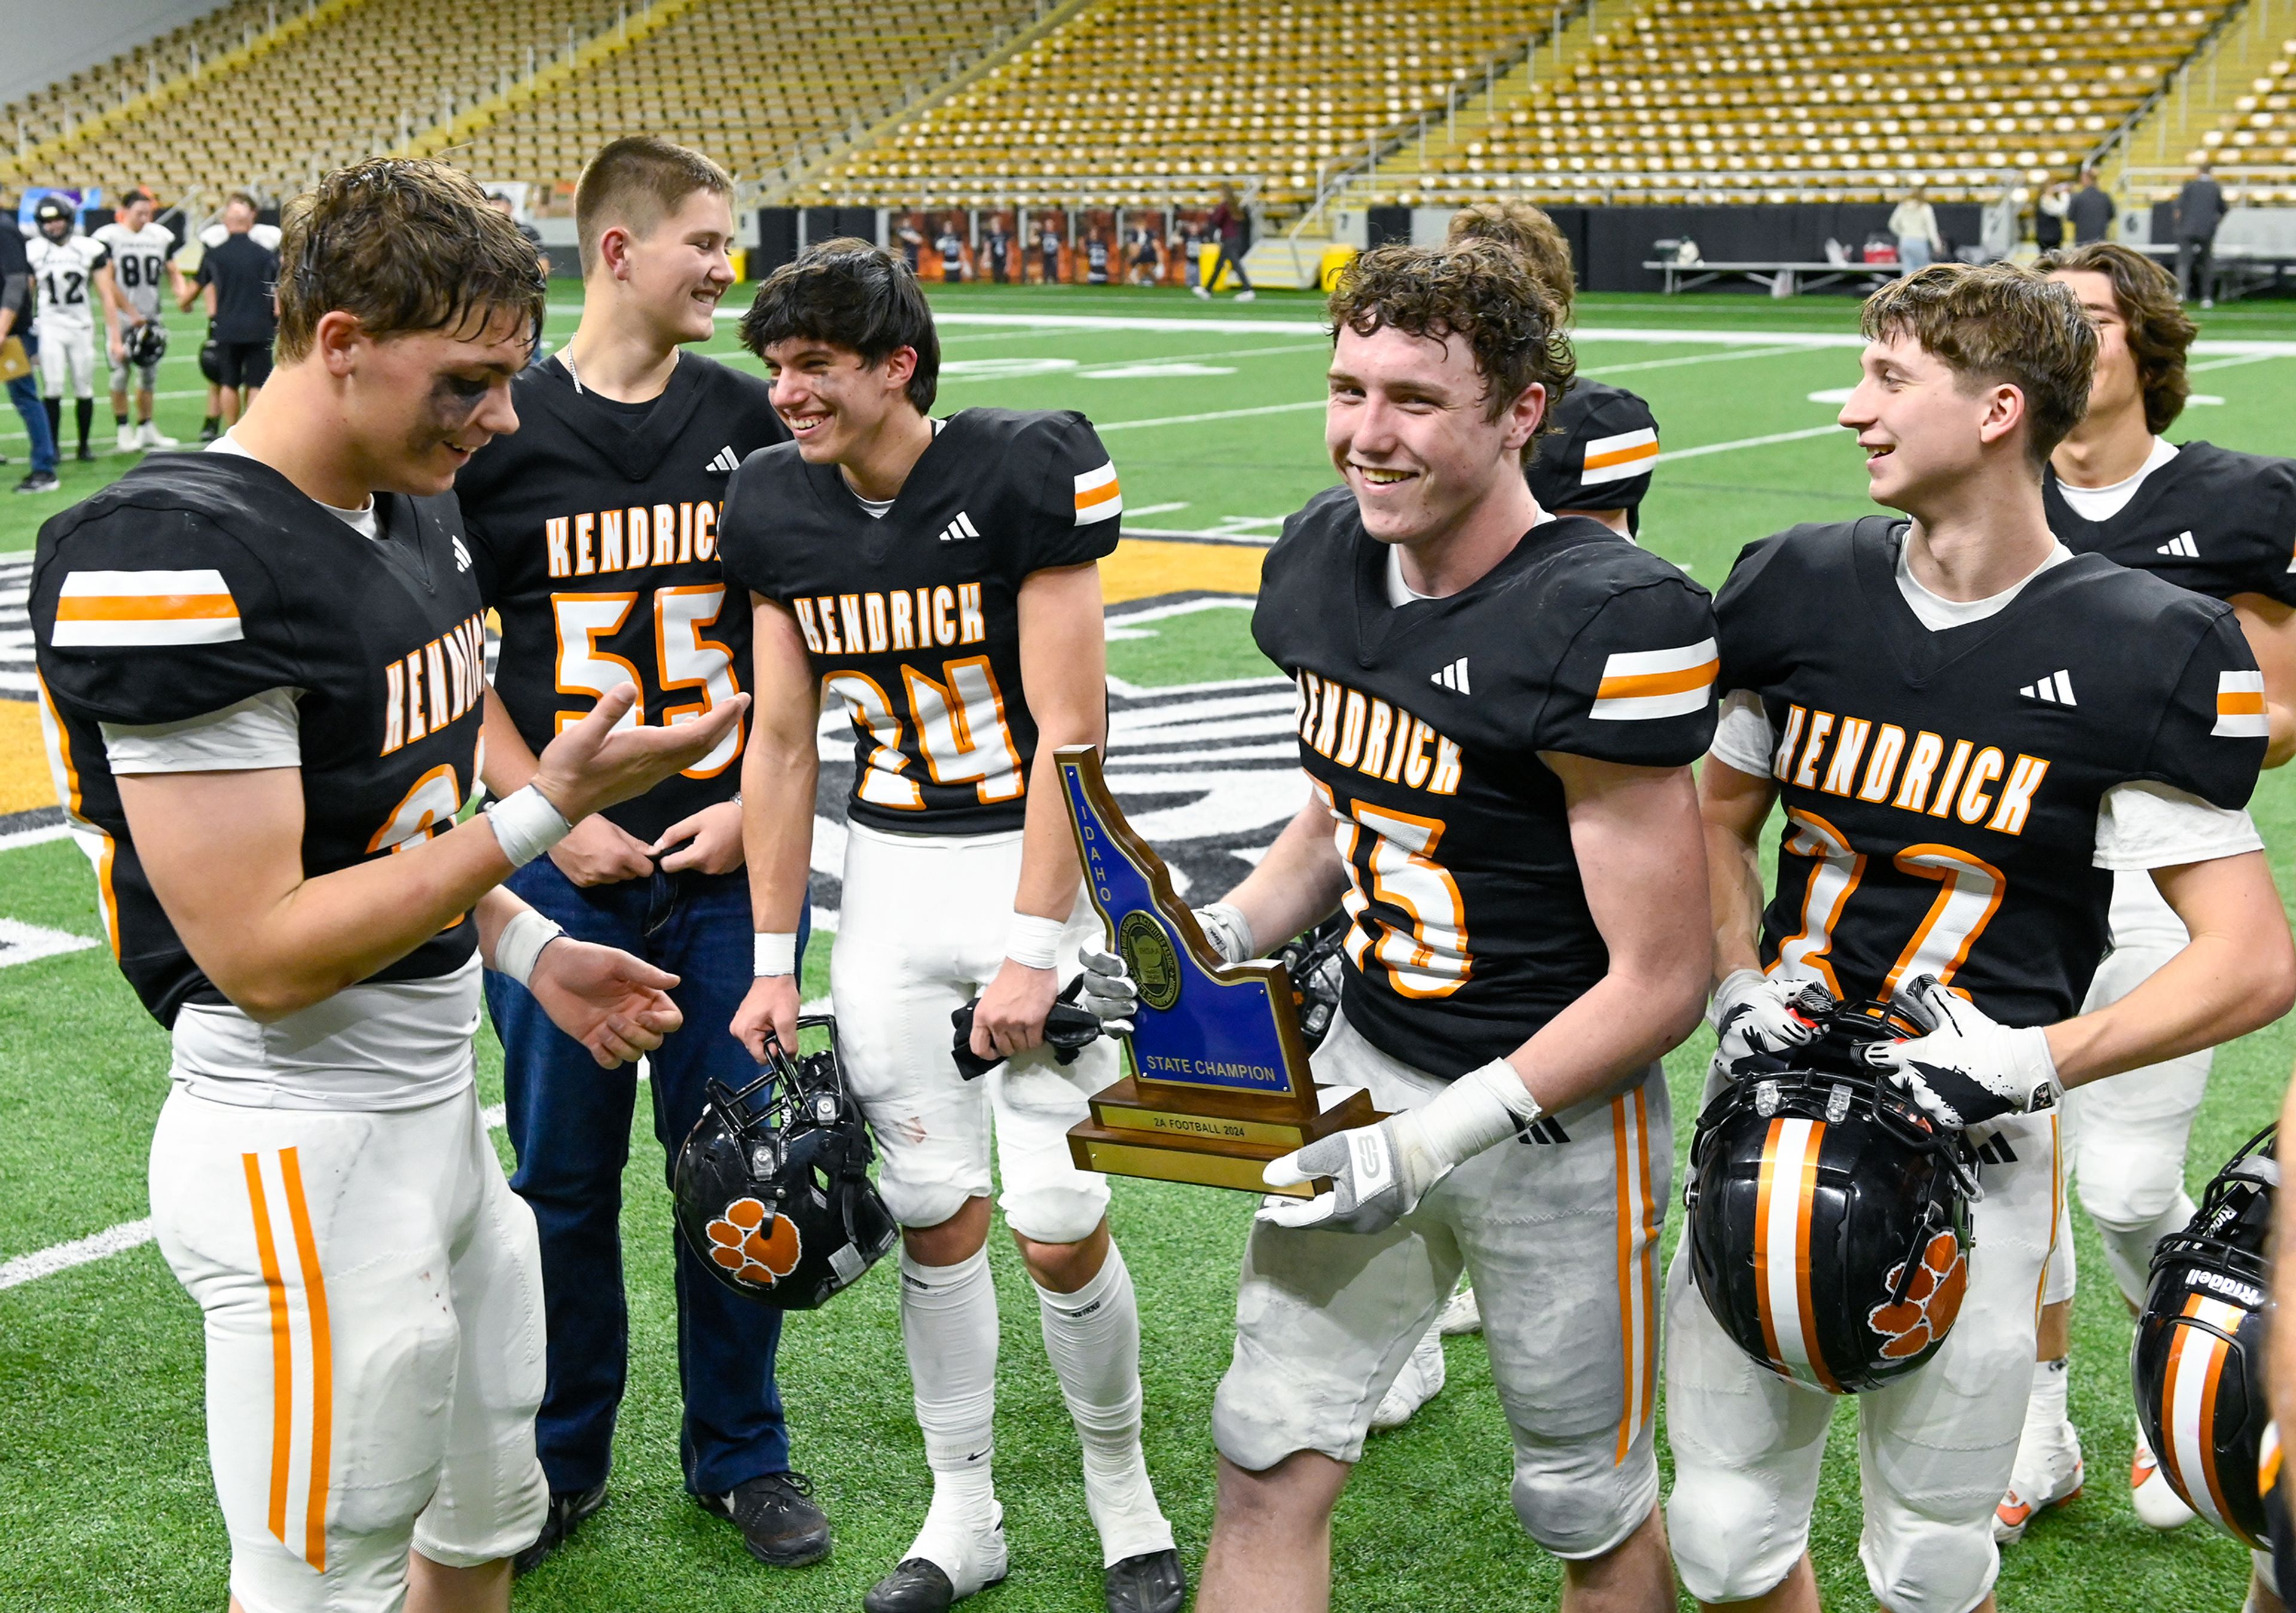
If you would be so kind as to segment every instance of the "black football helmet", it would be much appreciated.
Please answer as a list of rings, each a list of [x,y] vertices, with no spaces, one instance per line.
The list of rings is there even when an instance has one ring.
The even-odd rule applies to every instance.
[[[35,205],[34,215],[35,227],[50,241],[61,243],[69,239],[73,232],[75,211],[71,207],[55,195],[51,194],[41,198]]]
[[[1285,966],[1292,986],[1297,1023],[1310,1052],[1319,1046],[1328,1033],[1340,1005],[1343,948],[1351,920],[1344,911],[1335,914],[1280,948],[1273,956]]]
[[[715,1278],[739,1295],[783,1309],[815,1309],[853,1282],[893,1246],[898,1230],[867,1174],[873,1153],[859,1109],[849,1093],[836,1048],[834,1019],[825,1016],[800,1018],[800,1030],[824,1027],[830,1034],[825,1050],[793,1058],[769,1038],[767,1063],[757,1080],[737,1091],[711,1080],[701,1115],[678,1152],[672,1177],[676,1218],[681,1235]]]
[[[2210,1183],[2197,1214],[2183,1231],[2162,1239],[2153,1255],[2146,1298],[2138,1318],[2131,1367],[2139,1417],[2164,1477],[2190,1507],[2254,1550],[2269,1550],[2271,1536],[2260,1484],[2267,1428],[2266,1354],[2273,1312],[2267,1247],[2277,1182],[2276,1124],[2251,1137]]]
[[[211,325],[209,333],[198,350],[198,366],[204,378],[210,385],[222,385],[225,374],[220,353],[220,344],[213,333]]]
[[[1719,1091],[1699,1118],[1685,1191],[1693,1278],[1711,1314],[1751,1357],[1782,1376],[1834,1393],[1863,1393],[1918,1369],[1942,1346],[1965,1295],[1972,1202],[1980,1196],[1973,1151],[1959,1134],[1940,1129],[1885,1079],[1857,1060],[1860,1046],[1923,1033],[1906,1016],[1879,1002],[1838,1005],[1814,985],[1795,1006],[1823,1027],[1817,1039]]]
[[[122,341],[127,361],[130,366],[147,366],[158,364],[165,354],[168,343],[168,331],[157,319],[147,319],[141,323],[130,325],[122,332]]]

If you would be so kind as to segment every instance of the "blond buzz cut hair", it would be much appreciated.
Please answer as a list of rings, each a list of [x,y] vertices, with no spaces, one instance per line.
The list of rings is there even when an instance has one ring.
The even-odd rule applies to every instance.
[[[586,276],[596,268],[600,242],[606,228],[619,225],[639,237],[649,233],[676,210],[693,192],[704,190],[730,198],[734,186],[726,170],[701,152],[650,135],[618,138],[603,147],[587,163],[576,186],[575,208],[580,259]]]

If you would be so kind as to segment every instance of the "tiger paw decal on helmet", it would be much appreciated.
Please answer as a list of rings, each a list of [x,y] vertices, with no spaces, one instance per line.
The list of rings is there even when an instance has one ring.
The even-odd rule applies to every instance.
[[[760,1199],[749,1196],[734,1201],[707,1226],[710,1259],[739,1280],[769,1288],[796,1268],[801,1256],[801,1239],[792,1220],[775,1214]]]
[[[1868,1313],[1868,1325],[1885,1338],[1882,1354],[1890,1360],[1915,1356],[1942,1339],[1954,1322],[1965,1294],[1967,1270],[1965,1255],[1955,1234],[1942,1230],[1931,1238],[1924,1250],[1921,1267],[1915,1272],[1902,1302],[1878,1305]],[[1902,1262],[1890,1271],[1886,1282],[1894,1293],[1905,1272]]]

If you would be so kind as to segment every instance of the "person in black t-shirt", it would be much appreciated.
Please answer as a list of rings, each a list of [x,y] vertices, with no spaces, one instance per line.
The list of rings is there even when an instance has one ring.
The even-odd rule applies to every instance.
[[[551,273],[550,259],[544,250],[541,234],[532,224],[516,218],[516,205],[512,197],[504,193],[494,193],[489,194],[489,202],[496,210],[512,218],[521,235],[535,249],[538,265],[545,277]]]
[[[1139,1314],[1129,1273],[1108,1231],[1106,1178],[1075,1164],[1066,1133],[1120,1070],[1113,1046],[1096,1041],[1063,1066],[1043,1041],[1044,1025],[1080,942],[1102,933],[1085,893],[1053,753],[1060,745],[1104,742],[1106,700],[1099,560],[1115,549],[1122,501],[1114,465],[1082,415],[974,408],[931,419],[939,356],[931,310],[907,267],[867,243],[839,239],[813,247],[760,286],[742,338],[775,372],[774,401],[796,438],[746,459],[729,493],[721,540],[726,571],[753,604],[758,720],[744,761],[743,798],[761,975],[733,1027],[757,1053],[767,1033],[791,1037],[800,998],[784,958],[805,900],[824,693],[852,717],[855,764],[831,988],[852,1088],[877,1141],[883,1197],[903,1230],[898,1308],[934,1497],[919,1535],[864,1602],[871,1613],[939,1609],[1006,1576],[1007,1551],[991,1464],[998,1313],[987,1253],[994,1152],[1004,1216],[1037,1289],[1044,1340],[1082,1444],[1086,1502],[1100,1539],[1106,1605],[1123,1613],[1179,1613],[1185,1579],[1142,1454]],[[972,1051],[998,1067],[966,1082],[951,1059],[951,1017],[973,999]]]
[[[275,292],[280,267],[277,251],[261,244],[251,233],[258,214],[254,201],[242,192],[228,199],[224,212],[226,240],[205,251],[193,287],[187,288],[178,305],[187,310],[194,295],[203,295],[221,370],[219,403],[226,431],[238,418],[245,404],[269,377],[272,363],[271,349],[276,327]]]
[[[503,639],[487,717],[486,778],[498,794],[519,786],[550,737],[626,679],[641,690],[634,720],[651,728],[690,721],[735,695],[748,670],[750,626],[747,597],[728,596],[715,539],[729,474],[743,456],[787,438],[761,382],[680,348],[709,337],[716,302],[732,281],[731,180],[702,154],[649,136],[604,146],[579,180],[575,204],[585,271],[583,319],[568,345],[520,376],[513,391],[523,429],[473,459],[457,481],[480,594],[500,613]],[[519,1163],[512,1183],[534,1209],[540,1235],[551,1366],[537,1436],[552,1495],[550,1523],[520,1563],[530,1568],[603,1502],[628,1347],[619,1235],[622,1174],[636,1085],[582,1070],[529,994],[496,977],[488,1000],[504,1046],[507,1130]],[[709,1082],[745,1086],[755,1072],[726,1028],[752,981],[749,901],[742,868],[737,730],[682,774],[578,827],[512,881],[521,896],[578,936],[618,943],[674,975],[686,1026],[652,1055],[655,1132],[673,1151],[698,1121]],[[701,1505],[735,1522],[753,1556],[775,1567],[811,1562],[830,1551],[830,1525],[795,1476],[774,1370],[781,1313],[724,1289],[681,1239],[675,1245],[685,1484]]]

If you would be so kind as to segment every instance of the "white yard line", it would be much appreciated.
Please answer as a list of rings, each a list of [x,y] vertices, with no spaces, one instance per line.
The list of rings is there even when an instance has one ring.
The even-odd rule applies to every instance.
[[[1728,441],[1660,452],[1658,464],[1753,448],[1829,436],[1846,436],[1844,429],[1834,424],[1795,431],[1767,434]]]

